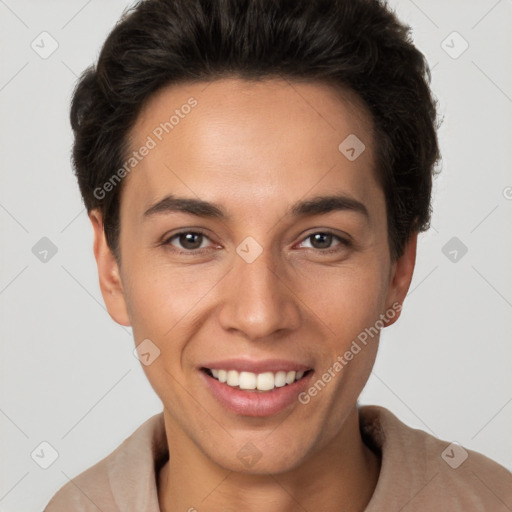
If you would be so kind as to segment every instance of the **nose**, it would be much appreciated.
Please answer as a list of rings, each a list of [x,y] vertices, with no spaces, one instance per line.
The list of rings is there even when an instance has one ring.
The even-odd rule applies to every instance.
[[[273,262],[271,252],[264,250],[256,260],[249,263],[236,254],[233,267],[222,284],[223,288],[222,292],[223,300],[219,315],[220,324],[225,330],[236,332],[251,340],[255,340],[267,338],[277,333],[281,335],[285,332],[295,330],[300,324],[300,317],[299,299],[294,295],[292,287],[287,281],[286,277]]]

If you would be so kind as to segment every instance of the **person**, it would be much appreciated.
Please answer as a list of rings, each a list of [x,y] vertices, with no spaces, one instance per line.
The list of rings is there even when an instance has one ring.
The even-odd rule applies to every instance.
[[[45,511],[267,511],[326,510],[333,511],[503,511],[512,509],[511,475],[504,467],[476,452],[408,427],[386,408],[357,403],[375,362],[381,330],[397,321],[413,275],[418,234],[429,228],[432,183],[439,160],[437,102],[430,88],[430,71],[424,55],[411,43],[410,30],[382,0],[143,0],[125,12],[103,45],[97,64],[83,73],[72,96],[71,121],[74,132],[73,164],[94,232],[94,249],[102,295],[113,321],[132,328],[136,351],[148,380],[163,404],[162,412],[150,418],[108,456],[64,485],[49,502]]]

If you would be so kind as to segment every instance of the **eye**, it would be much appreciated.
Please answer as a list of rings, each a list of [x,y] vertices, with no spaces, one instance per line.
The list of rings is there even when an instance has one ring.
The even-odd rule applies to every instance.
[[[350,246],[351,245],[349,241],[333,233],[321,231],[322,232],[317,232],[310,235],[305,238],[304,241],[310,240],[310,248],[319,250],[323,252],[333,252]],[[333,240],[337,240],[339,243],[333,249],[332,246]],[[299,245],[301,245],[305,242],[303,242]]]
[[[163,245],[169,246],[178,253],[201,253],[210,248],[208,242],[212,243],[211,239],[204,233],[200,231],[184,231],[176,233],[164,240]],[[339,251],[351,246],[351,242],[333,233],[326,231],[321,231],[311,234],[304,239],[299,246],[325,253],[330,253]],[[303,245],[309,241],[309,245]],[[332,246],[336,240],[338,243]]]
[[[179,250],[177,252],[192,252],[207,248],[209,246],[206,242],[211,240],[204,233],[196,231],[185,231],[183,232],[177,233],[166,239],[163,243],[165,245],[169,245]]]

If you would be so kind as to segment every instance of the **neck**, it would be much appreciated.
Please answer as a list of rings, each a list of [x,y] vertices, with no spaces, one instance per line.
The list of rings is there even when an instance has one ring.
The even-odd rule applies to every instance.
[[[158,480],[158,494],[161,512],[172,512],[193,510],[210,511],[229,509],[242,509],[250,512],[264,510],[268,512],[292,512],[298,509],[313,510],[327,510],[349,512],[363,512],[370,500],[377,483],[380,469],[380,460],[362,441],[359,429],[359,419],[355,406],[337,436],[299,466],[289,471],[277,474],[258,474],[236,473],[218,466],[201,452],[190,442],[180,442],[179,437],[185,434],[180,430],[176,430],[166,415],[166,432],[168,440],[175,440],[169,447],[170,458],[160,472]]]

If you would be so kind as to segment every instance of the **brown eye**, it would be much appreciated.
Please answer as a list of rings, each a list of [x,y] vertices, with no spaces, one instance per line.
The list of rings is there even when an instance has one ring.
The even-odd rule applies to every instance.
[[[332,234],[324,233],[317,233],[309,236],[309,238],[313,247],[319,249],[323,249],[330,248],[333,238]]]
[[[186,233],[178,235],[178,239],[182,247],[186,249],[192,250],[200,248],[201,244],[203,240],[203,235],[199,233]]]
[[[340,250],[345,249],[351,245],[350,241],[332,233],[323,231],[314,233],[306,237],[301,244],[303,247],[319,250],[321,252],[334,252]],[[309,241],[309,246],[303,244],[307,241]]]
[[[184,252],[190,252],[197,251],[204,248],[208,247],[202,244],[210,239],[207,236],[200,232],[182,232],[174,235],[168,238],[163,244],[166,245],[171,246],[179,251]]]

